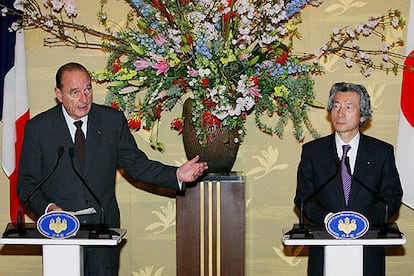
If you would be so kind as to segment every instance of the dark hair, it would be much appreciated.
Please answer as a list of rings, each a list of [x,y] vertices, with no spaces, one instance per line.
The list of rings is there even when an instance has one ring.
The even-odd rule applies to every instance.
[[[61,66],[58,70],[55,77],[56,83],[56,87],[60,89],[61,91],[62,87],[62,81],[61,83],[63,73],[66,71],[73,71],[77,70],[86,72],[89,76],[90,78],[90,75],[87,69],[82,65],[78,63],[72,62],[68,63],[67,63]]]
[[[360,112],[360,117],[364,117],[365,121],[359,125],[361,126],[367,121],[371,119],[372,115],[371,105],[370,101],[370,97],[365,87],[361,85],[357,84],[341,82],[339,83],[335,83],[330,90],[329,95],[327,106],[327,111],[331,113],[333,106],[333,100],[337,92],[348,92],[355,93],[359,95]]]

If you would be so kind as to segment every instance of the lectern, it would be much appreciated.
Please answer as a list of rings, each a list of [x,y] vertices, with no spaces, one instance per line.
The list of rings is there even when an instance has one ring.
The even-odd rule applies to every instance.
[[[284,234],[283,239],[283,244],[291,246],[324,246],[325,253],[324,268],[324,276],[363,276],[363,246],[394,246],[406,244],[406,239],[403,233],[399,232],[396,224],[391,224],[385,227],[372,227],[363,237],[356,239],[336,239],[331,236],[321,227],[313,227],[308,226],[304,227],[303,231],[298,231],[298,227],[295,227],[290,231]]]
[[[187,188],[184,196],[177,195],[176,201],[177,205],[177,236],[176,240],[177,254],[177,275],[183,276],[206,275],[213,276],[244,275],[244,221],[245,208],[244,193],[244,178],[240,175],[235,173],[226,175],[210,174],[200,180],[195,187]]]
[[[27,223],[21,231],[14,228],[12,224],[9,224],[0,240],[0,244],[19,245],[42,245],[43,276],[48,276],[80,276],[84,275],[83,266],[83,246],[93,245],[94,246],[114,246],[120,243],[126,233],[126,229],[111,229],[112,236],[103,236],[91,234],[91,229],[79,229],[77,236],[64,239],[51,239],[43,237],[37,230],[35,224]]]

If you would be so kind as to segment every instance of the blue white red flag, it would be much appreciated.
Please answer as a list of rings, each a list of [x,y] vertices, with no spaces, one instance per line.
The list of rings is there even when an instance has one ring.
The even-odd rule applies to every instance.
[[[24,32],[9,32],[12,22],[17,19],[6,15],[6,17],[0,17],[0,87],[2,118],[2,167],[10,182],[10,216],[12,222],[16,222],[20,203],[18,198],[16,189],[18,177],[18,169],[25,124],[30,119],[27,89]],[[3,2],[8,7],[13,7],[14,0],[7,0]]]

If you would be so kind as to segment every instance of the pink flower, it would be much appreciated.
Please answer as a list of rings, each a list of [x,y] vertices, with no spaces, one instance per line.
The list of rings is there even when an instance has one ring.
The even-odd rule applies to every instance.
[[[157,62],[161,62],[165,60],[162,56],[152,53],[150,53],[151,58],[157,61]]]
[[[189,66],[187,66],[187,77],[198,77],[198,71],[195,69]]]
[[[249,91],[253,96],[261,98],[263,96],[260,93],[260,89],[259,91],[258,86],[254,85],[256,86],[253,86],[249,87]]]
[[[239,59],[240,61],[247,60],[249,57],[250,59],[251,54],[245,53],[243,53],[239,55]]]
[[[159,100],[162,99],[167,96],[167,92],[168,92],[167,90],[164,90],[160,91],[155,99],[155,100]]]
[[[139,58],[134,62],[134,66],[135,66],[137,70],[144,70],[150,66],[151,64],[148,60],[140,58]]]
[[[167,40],[165,35],[163,34],[159,34],[155,36],[154,35],[154,40],[158,46],[162,47],[167,44],[168,44],[168,40]]]
[[[157,76],[163,73],[166,77],[168,72],[168,71],[170,68],[168,61],[164,60],[165,61],[160,61],[159,63],[152,65],[152,68],[157,69],[157,73],[156,74]]]

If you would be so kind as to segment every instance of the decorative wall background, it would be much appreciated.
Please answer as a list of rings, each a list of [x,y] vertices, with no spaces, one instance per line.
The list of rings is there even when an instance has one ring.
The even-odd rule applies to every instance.
[[[306,275],[306,248],[284,248],[281,241],[282,229],[291,227],[298,219],[294,209],[293,200],[296,184],[296,170],[301,150],[301,146],[287,129],[283,140],[263,134],[254,125],[253,118],[249,118],[246,140],[241,146],[234,170],[246,174],[246,275],[254,276],[267,275]],[[117,193],[122,215],[122,227],[129,230],[122,249],[120,275],[147,276],[162,276],[175,275],[175,260],[186,256],[175,256],[175,198],[157,194],[141,183],[129,183],[120,174],[117,183]],[[374,112],[371,125],[365,132],[395,145],[398,125],[401,73],[396,76],[377,72],[367,79],[356,70],[346,68],[341,60],[331,59],[325,65],[327,74],[315,78],[318,101],[326,103],[329,89],[334,82],[343,81],[357,82],[366,86],[372,98]],[[91,70],[97,70],[105,67],[106,55],[98,51],[78,50],[63,47],[49,48],[43,46],[43,33],[29,30],[26,34],[27,66],[30,105],[32,116],[54,105],[54,76],[58,66],[70,61],[80,62]],[[404,17],[408,16],[409,0],[386,1],[350,0],[325,0],[321,7],[304,9],[301,30],[306,40],[295,44],[295,50],[312,52],[326,41],[333,28],[357,24],[370,16],[384,14],[390,9],[400,9]],[[0,276],[42,275],[40,249],[35,247],[27,249],[21,246],[2,246],[0,250]],[[408,244],[401,248],[390,249],[387,259],[387,275],[414,275],[414,246],[411,241],[414,237],[414,211],[402,205],[398,222],[401,230],[407,234]],[[167,122],[181,114],[181,109],[176,107],[161,127],[160,136],[167,146],[165,153],[154,152],[148,144],[148,132],[141,131],[134,134],[138,144],[151,158],[170,164],[181,165],[185,157],[181,137],[172,132]],[[97,25],[96,12],[99,6],[99,0],[77,1],[79,10],[78,21],[90,25]],[[5,227],[9,220],[8,180],[4,174],[0,174],[0,194],[4,197],[0,204],[0,227]],[[312,110],[311,119],[322,136],[331,132],[325,110]],[[110,11],[123,17],[127,9],[123,1],[111,0],[108,4]],[[104,103],[105,86],[94,85],[94,102]],[[406,33],[396,32],[391,35],[405,39]],[[305,141],[312,139],[308,133]]]

